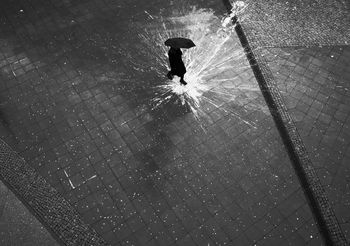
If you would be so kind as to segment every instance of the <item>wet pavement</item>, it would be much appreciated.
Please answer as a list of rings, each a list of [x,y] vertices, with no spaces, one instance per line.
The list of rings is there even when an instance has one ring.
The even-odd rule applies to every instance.
[[[37,1],[31,3],[19,1],[3,1],[0,5],[0,51],[0,136],[73,204],[84,220],[113,245],[264,245],[323,245],[304,195],[272,118],[238,40],[234,33],[218,33],[225,10],[220,1],[200,1],[164,2],[156,0],[142,4],[137,1],[65,1],[61,2]],[[167,64],[166,50],[162,43],[164,39],[173,35],[190,36],[198,47],[184,54],[188,68],[187,79],[190,86],[186,89],[166,80]],[[341,197],[332,197],[337,215],[345,219],[341,223],[347,231],[347,189],[346,163],[348,142],[344,136],[341,152],[328,147],[327,153],[338,153],[345,162],[337,162],[337,172],[325,162],[320,162],[319,176],[327,175],[328,192],[336,188]],[[276,55],[280,60],[271,60],[271,66],[276,75],[285,73],[281,66],[286,59],[296,59],[307,64],[318,52],[310,54],[307,59],[291,58],[300,55],[297,51],[285,58],[280,50],[275,54],[270,50],[266,55]],[[285,82],[280,85],[287,101],[296,86]],[[348,119],[345,105],[339,114],[345,132]],[[308,142],[310,131],[302,135],[309,149],[322,141]],[[337,57],[348,57],[345,47]],[[311,120],[304,125],[318,129]],[[340,43],[347,39],[346,34],[335,41]],[[304,82],[311,87],[316,80]],[[290,107],[293,116],[300,114]],[[320,151],[315,150],[314,159]],[[347,66],[342,66],[341,75]]]
[[[28,210],[4,184],[0,181],[0,241],[1,245],[8,246],[36,245],[41,246],[50,245],[57,246],[59,245],[52,237],[43,226]]]
[[[296,0],[287,2],[271,1],[245,1],[249,5],[241,15],[240,21],[245,28],[246,34],[252,42],[251,46],[260,48],[263,56],[276,81],[276,86],[281,93],[286,107],[297,127],[310,158],[332,204],[339,223],[348,239],[349,235],[349,171],[345,163],[349,163],[349,143],[348,139],[349,119],[349,67],[350,55],[349,51],[350,31],[350,6],[348,1],[337,0],[333,1],[313,1],[305,2]]]
[[[269,0],[250,0],[244,1],[248,6],[240,16],[241,24],[249,26],[246,34],[256,36],[259,41],[259,46],[270,47],[281,47],[300,46],[304,47],[317,46],[344,45],[350,45],[350,5],[349,1],[343,0],[312,0],[308,1],[296,0],[289,1]]]
[[[278,86],[286,102],[287,107],[298,127],[300,133],[310,155],[312,161],[332,203],[339,221],[348,239],[350,235],[349,220],[349,176],[349,167],[345,164],[349,163],[349,127],[350,101],[349,86],[350,72],[349,68],[350,60],[350,50],[348,46],[337,46],[329,47],[269,49],[265,54],[271,68],[278,82]]]

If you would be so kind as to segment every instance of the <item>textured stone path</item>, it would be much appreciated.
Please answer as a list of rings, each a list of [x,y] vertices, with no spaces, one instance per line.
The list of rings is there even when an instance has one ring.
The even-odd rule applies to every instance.
[[[218,96],[209,91],[204,95],[213,101],[204,101],[200,106],[203,112],[202,121],[197,121],[192,112],[180,104],[168,103],[155,110],[151,107],[149,99],[154,96],[154,86],[164,83],[165,72],[151,69],[155,62],[145,50],[141,39],[134,30],[163,30],[163,23],[155,17],[174,18],[190,12],[192,6],[196,6],[194,13],[201,14],[200,9],[215,9],[215,15],[221,17],[225,10],[219,1],[187,1],[182,4],[154,0],[146,3],[135,1],[40,1],[30,2],[17,0],[0,2],[0,112],[1,116],[0,137],[24,158],[29,167],[33,168],[75,208],[84,223],[95,229],[105,241],[114,245],[234,245],[280,245],[285,242],[294,245],[322,245],[322,241],[300,185],[278,131],[245,56],[238,56],[232,69],[220,75],[220,79],[229,79],[216,87],[229,90],[232,96],[228,98]],[[235,48],[238,54],[244,54],[238,39],[234,34],[226,46]],[[220,26],[219,18],[212,25]],[[174,29],[182,30],[184,26],[175,26]],[[345,190],[346,182],[338,186]],[[136,70],[141,66],[147,73]]]
[[[0,241],[1,245],[8,246],[34,245],[43,246],[49,245],[58,246],[59,244],[52,237],[43,226],[28,210],[16,197],[1,181],[0,183]]]

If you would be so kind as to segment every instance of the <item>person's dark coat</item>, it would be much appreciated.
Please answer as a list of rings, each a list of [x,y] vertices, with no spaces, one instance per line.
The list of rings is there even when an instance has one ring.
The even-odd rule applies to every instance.
[[[182,60],[182,53],[180,49],[175,48],[171,47],[168,53],[171,70],[172,71],[170,71],[172,75],[176,75],[180,77],[183,77],[186,72],[186,69],[184,64]]]

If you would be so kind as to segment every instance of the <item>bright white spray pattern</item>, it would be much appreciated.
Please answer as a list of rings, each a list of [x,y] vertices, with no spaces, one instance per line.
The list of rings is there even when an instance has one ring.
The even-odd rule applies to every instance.
[[[183,49],[183,58],[187,71],[185,75],[185,81],[189,82],[185,87],[179,83],[180,78],[176,77],[172,80],[164,79],[164,81],[155,86],[155,95],[151,100],[154,109],[160,106],[174,101],[179,104],[186,105],[190,108],[198,122],[205,118],[208,107],[212,108],[214,107],[233,115],[239,119],[252,127],[256,127],[254,122],[249,120],[243,119],[239,114],[234,112],[229,105],[234,101],[237,105],[251,107],[251,104],[244,105],[247,100],[238,101],[242,95],[256,97],[259,90],[258,86],[250,81],[242,81],[240,74],[245,72],[250,68],[243,50],[239,42],[234,42],[232,38],[234,27],[229,21],[234,15],[243,11],[247,7],[242,1],[238,1],[232,8],[232,13],[220,19],[216,17],[213,11],[208,9],[199,9],[193,7],[185,12],[179,12],[166,19],[152,15],[145,10],[150,20],[159,24],[152,24],[145,28],[138,35],[142,42],[147,48],[141,48],[148,51],[148,56],[155,60],[157,66],[150,66],[151,62],[147,65],[135,61],[133,64],[135,69],[143,72],[152,71],[157,73],[159,77],[165,78],[167,70],[169,70],[167,53],[169,48],[164,45],[165,40],[172,37],[184,37],[192,39],[197,46],[190,49]],[[261,108],[254,108],[254,110],[258,109],[267,112],[266,107],[261,105]]]

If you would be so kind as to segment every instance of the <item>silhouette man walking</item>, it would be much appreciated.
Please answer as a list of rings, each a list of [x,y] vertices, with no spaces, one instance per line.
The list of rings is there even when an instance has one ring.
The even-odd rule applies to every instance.
[[[184,64],[182,60],[182,52],[180,48],[171,47],[168,52],[168,55],[171,69],[168,73],[167,76],[169,79],[173,79],[174,75],[180,77],[180,82],[182,85],[186,85],[188,83],[184,81],[184,76],[186,72],[186,69]]]

